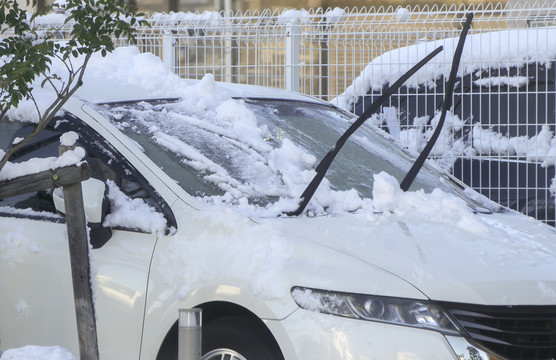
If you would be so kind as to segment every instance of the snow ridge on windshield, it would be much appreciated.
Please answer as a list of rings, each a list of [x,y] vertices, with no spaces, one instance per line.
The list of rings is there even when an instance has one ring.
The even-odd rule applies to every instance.
[[[142,102],[134,105],[102,106],[98,109],[144,149],[152,142],[172,154],[175,160],[184,165],[183,171],[191,171],[213,187],[212,191],[190,191],[179,174],[173,178],[204,202],[232,205],[248,213],[264,216],[276,216],[297,206],[298,197],[314,175],[315,157],[287,139],[280,139],[264,125],[258,125],[255,116],[246,106],[242,100],[228,99],[220,102],[202,103],[202,97],[196,102],[189,96],[186,100],[161,104]],[[337,191],[331,189],[329,182],[325,181],[312,204],[311,213],[316,214],[352,211],[362,208],[363,202],[355,190]],[[202,87],[211,86],[212,77],[207,77],[197,86]],[[161,166],[167,169],[169,163]]]

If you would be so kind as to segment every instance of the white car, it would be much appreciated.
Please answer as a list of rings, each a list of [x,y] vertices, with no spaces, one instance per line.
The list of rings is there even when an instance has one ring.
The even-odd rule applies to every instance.
[[[83,183],[85,195],[106,188],[104,200],[87,210],[92,248],[93,285],[101,360],[163,360],[176,358],[178,309],[203,308],[203,352],[207,359],[304,359],[488,360],[501,359],[548,360],[556,358],[556,229],[515,212],[497,207],[430,165],[425,166],[407,194],[396,187],[412,164],[412,157],[381,132],[366,124],[347,142],[311,202],[299,217],[286,215],[296,209],[300,195],[314,174],[315,159],[321,159],[355,117],[330,105],[307,96],[259,87],[219,84],[206,80],[191,85],[190,97],[157,99],[139,90],[108,84],[81,92],[81,98],[93,102],[69,101],[64,112],[34,142],[12,158],[12,162],[57,155],[60,134],[75,130],[96,178]],[[1,200],[0,207],[0,350],[30,345],[60,345],[79,354],[66,230],[59,193],[56,189]],[[3,146],[30,129],[19,122],[2,122]],[[110,102],[94,102],[103,94]]]

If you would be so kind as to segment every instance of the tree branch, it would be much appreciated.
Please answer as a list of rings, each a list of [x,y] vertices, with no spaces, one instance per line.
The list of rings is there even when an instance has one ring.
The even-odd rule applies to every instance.
[[[33,103],[38,115],[39,121],[41,118],[41,112],[37,102],[34,96],[31,91],[31,93],[29,93],[29,97]]]
[[[77,83],[70,90],[69,87],[72,82],[68,83],[66,95],[62,96],[58,96],[51,106],[46,110],[42,118],[39,116],[39,122],[33,132],[26,136],[23,140],[16,144],[12,144],[0,161],[0,169],[2,169],[12,155],[27,144],[33,138],[48,125],[54,116],[77,90],[82,84],[84,73],[92,54],[86,54],[84,61],[78,76]]]

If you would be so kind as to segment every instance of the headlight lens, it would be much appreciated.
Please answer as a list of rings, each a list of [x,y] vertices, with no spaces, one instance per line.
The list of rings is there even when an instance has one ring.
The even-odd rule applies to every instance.
[[[303,309],[322,313],[359,319],[407,326],[430,329],[449,335],[461,335],[457,327],[450,319],[440,305],[428,301],[388,297],[336,292],[298,287],[293,287],[291,291],[292,296],[297,305]]]

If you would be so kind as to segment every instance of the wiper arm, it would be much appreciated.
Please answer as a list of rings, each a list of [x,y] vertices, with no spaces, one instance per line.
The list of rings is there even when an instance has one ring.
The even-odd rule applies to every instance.
[[[368,118],[372,114],[377,111],[382,104],[406,81],[414,74],[434,57],[444,49],[441,45],[415,65],[403,75],[393,84],[384,91],[382,95],[367,108],[339,139],[316,167],[316,175],[301,195],[301,202],[295,211],[285,213],[288,216],[296,216],[302,213],[317,189],[325,175],[327,170],[342,147],[348,139]]]
[[[467,15],[467,19],[459,38],[458,44],[456,48],[452,62],[452,66],[445,92],[445,99],[443,104],[441,116],[433,134],[405,177],[399,186],[403,191],[407,191],[415,179],[436,142],[439,136],[445,121],[447,111],[451,104],[457,72],[461,58],[465,40],[473,18],[473,14],[471,13]]]

